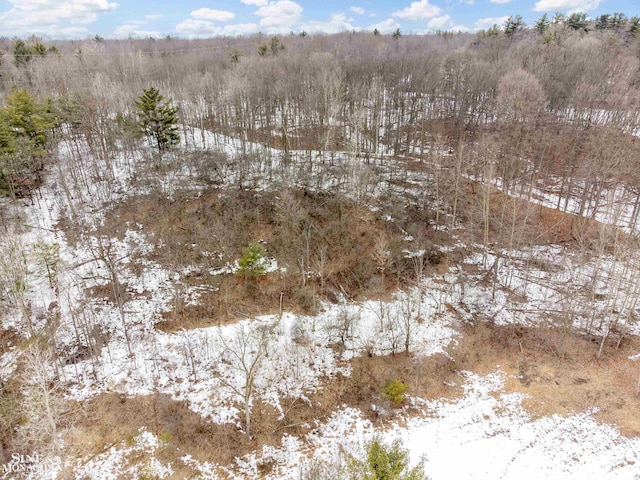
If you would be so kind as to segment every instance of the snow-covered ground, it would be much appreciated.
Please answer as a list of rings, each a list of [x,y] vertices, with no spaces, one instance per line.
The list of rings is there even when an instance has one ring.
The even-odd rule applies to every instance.
[[[535,186],[527,185],[523,192],[516,188],[511,188],[508,193],[501,179],[494,179],[494,185],[504,193],[526,199],[535,204],[592,219],[602,223],[615,226],[626,232],[637,233],[640,229],[640,222],[637,221],[640,204],[636,190],[623,183],[618,183],[612,188],[602,188],[597,195],[583,195],[587,198],[581,199],[577,197],[591,188],[584,180],[574,179],[571,186],[563,185],[562,179],[551,176],[547,176],[544,181],[540,180]],[[571,187],[571,195],[567,196],[567,190]]]
[[[108,174],[97,172],[81,192],[67,193],[72,167],[54,172],[33,203],[20,208],[27,229],[10,234],[27,259],[24,295],[30,301],[36,331],[51,325],[53,311],[60,311],[54,345],[73,359],[58,369],[68,399],[84,400],[108,391],[133,396],[159,392],[187,402],[190,409],[212,422],[242,425],[249,363],[256,365],[250,403],[259,398],[281,410],[280,401],[285,395],[303,399],[335,374],[350,375],[348,359],[365,353],[381,355],[403,350],[407,337],[412,353],[425,356],[446,351],[461,320],[474,321],[477,314],[501,324],[518,323],[537,326],[549,321],[549,305],[573,300],[577,312],[571,323],[583,328],[590,323],[594,311],[615,311],[631,332],[639,328],[631,322],[637,306],[607,290],[604,273],[595,288],[602,304],[592,303],[583,288],[598,270],[632,285],[636,276],[611,258],[584,260],[555,246],[501,253],[495,272],[496,289],[483,270],[471,274],[459,267],[423,280],[412,289],[398,293],[388,301],[346,302],[324,306],[316,316],[265,316],[231,324],[163,334],[154,327],[168,309],[179,286],[188,302],[198,303],[198,289],[183,282],[180,273],[171,272],[146,259],[133,259],[153,248],[148,238],[133,224],[122,240],[96,234],[104,205],[146,192],[131,186],[139,157],[112,159]],[[522,396],[502,393],[504,374],[499,371],[484,378],[468,373],[464,381],[465,395],[455,402],[411,400],[425,415],[377,429],[353,408],[338,405],[333,418],[303,438],[284,437],[283,444],[240,458],[231,466],[202,465],[192,458],[183,458],[206,478],[221,478],[224,471],[236,478],[256,478],[258,464],[273,461],[275,466],[269,478],[297,478],[310,462],[338,461],[343,450],[355,452],[376,434],[388,441],[399,437],[410,451],[413,463],[423,459],[430,478],[640,478],[640,439],[624,439],[613,427],[597,424],[589,411],[565,417],[531,419],[521,406]],[[143,430],[130,446],[124,443],[92,458],[62,460],[80,478],[115,478],[119,475],[169,477],[173,470],[154,456],[163,441]],[[382,159],[376,167],[384,180],[360,191],[362,174],[369,168],[343,152],[334,157],[337,171],[352,182],[341,187],[355,197],[380,195],[384,190],[404,188],[417,198],[429,178],[421,172],[410,172],[402,178],[405,188],[394,183],[394,169]],[[240,152],[259,154],[272,165],[283,160],[281,152],[209,132],[195,130],[192,136],[183,140],[189,150],[218,149],[234,157]],[[120,280],[134,296],[120,312],[117,306],[86,297],[86,288],[110,284],[104,250],[118,262]],[[30,253],[36,244],[56,245],[60,258],[53,283]],[[83,322],[96,326],[109,341],[93,359],[78,354],[78,343],[88,342],[86,331],[77,326]],[[95,233],[69,240],[54,226],[66,215],[80,217]],[[492,266],[498,254],[476,247],[463,263],[470,267]],[[19,308],[2,316],[2,325],[28,337],[29,331]],[[190,177],[190,172],[172,172],[161,180],[168,198]],[[15,348],[0,356],[0,373],[7,378],[17,366]],[[260,166],[248,176],[262,189],[279,180],[261,176]],[[70,144],[60,144],[61,161],[71,161]],[[337,178],[328,176],[318,181],[319,188],[332,188]],[[151,452],[144,464],[130,465],[139,452]],[[234,185],[238,182],[230,169],[222,177]],[[575,285],[569,300],[561,287]],[[293,165],[302,158],[302,152],[291,152]],[[213,274],[231,274],[233,264]],[[591,325],[593,331],[606,331],[607,325]],[[342,343],[340,352],[331,346]]]
[[[423,415],[401,423],[390,423],[383,431],[377,428],[356,409],[344,406],[337,409],[331,419],[303,438],[285,437],[280,446],[265,448],[258,452],[238,458],[234,465],[225,467],[199,462],[187,455],[181,460],[201,473],[203,479],[235,478],[297,479],[313,465],[324,465],[328,472],[336,465],[346,464],[346,454],[362,455],[363,444],[377,437],[390,444],[396,438],[408,449],[412,465],[422,463],[431,480],[458,479],[536,479],[543,478],[584,480],[589,479],[620,479],[637,480],[640,476],[640,438],[624,438],[615,428],[597,423],[590,412],[581,412],[564,417],[556,416],[533,419],[521,406],[522,394],[503,394],[505,375],[499,370],[487,377],[465,372],[464,395],[461,399],[449,402],[412,399],[423,410]],[[76,471],[77,478],[114,479],[120,474],[146,471],[164,479],[171,474],[171,465],[164,465],[156,459],[156,454],[163,444],[149,432],[142,431],[132,445],[120,444],[82,464]],[[124,459],[145,448],[149,459],[132,467]],[[274,467],[269,474],[259,474],[259,465],[270,464]]]

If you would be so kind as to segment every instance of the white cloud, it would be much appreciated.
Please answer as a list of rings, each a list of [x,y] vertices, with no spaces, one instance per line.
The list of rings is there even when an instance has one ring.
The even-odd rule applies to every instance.
[[[89,37],[90,33],[88,29],[84,27],[68,27],[58,28],[55,26],[51,26],[52,30],[51,31],[50,36],[58,38],[71,39],[77,39]]]
[[[429,29],[442,29],[440,30],[446,29],[450,26],[454,24],[452,17],[449,15],[442,16],[433,18],[429,21],[427,25]]]
[[[222,26],[217,25],[210,21],[193,19],[188,19],[176,25],[176,32],[191,38],[222,36],[238,36],[252,34],[257,32],[259,27],[256,23],[234,24]]]
[[[505,23],[509,16],[502,16],[500,17],[488,17],[479,19],[473,24],[476,30],[484,29],[488,29],[496,25],[502,27]]]
[[[139,38],[158,37],[162,37],[162,33],[158,31],[144,30],[139,28],[142,22],[131,21],[119,26],[114,29],[113,36],[119,38]]]
[[[373,30],[377,29],[379,31],[384,34],[390,33],[394,31],[399,28],[400,28],[400,24],[392,18],[383,21],[369,26],[367,30]]]
[[[289,31],[302,15],[303,9],[299,4],[290,0],[279,0],[262,7],[255,12],[256,15],[263,17],[260,21],[260,25],[266,29],[268,33],[283,33]]]
[[[195,19],[212,21],[227,22],[232,20],[235,18],[235,14],[231,12],[227,11],[223,11],[206,8],[201,8],[191,12],[191,17]]]
[[[0,25],[2,25],[2,34],[6,36],[31,34],[36,33],[54,37],[67,38],[75,38],[88,34],[88,29],[77,25],[88,25],[95,22],[100,14],[109,13],[118,7],[118,3],[101,0],[7,0],[12,7],[8,10],[0,12]]]
[[[462,25],[457,25],[450,15],[444,15],[431,19],[427,24],[428,29],[424,30],[419,30],[414,33],[421,34],[432,33],[438,30],[442,31],[463,32],[468,32],[469,28]]]
[[[575,11],[586,11],[598,8],[601,0],[538,0],[533,8],[533,11],[542,12],[551,12],[568,10]]]
[[[412,2],[410,6],[400,11],[393,12],[392,16],[404,19],[417,21],[432,18],[440,15],[441,9],[434,5],[429,4],[429,0],[421,0],[417,2]]]
[[[503,4],[510,3],[511,0],[490,0],[491,3],[499,4]]]
[[[331,34],[332,33],[338,33],[344,31],[359,30],[359,28],[354,27],[351,23],[352,19],[350,19],[343,13],[337,13],[331,15],[329,20],[325,22],[319,21],[310,21],[302,25],[301,29],[310,33],[319,32]]]
[[[258,6],[265,6],[268,4],[268,0],[239,0],[244,4]]]
[[[362,7],[354,6],[350,6],[349,9],[350,11],[355,13],[361,15],[365,13],[365,11]]]
[[[61,39],[83,39],[94,35],[88,28],[75,26],[63,27],[59,25],[55,24],[56,25],[42,26],[35,27],[28,32],[19,32],[24,35],[27,33],[36,33],[44,38]],[[8,29],[4,31],[10,30]]]
[[[258,25],[254,23],[235,24],[220,26],[213,22],[227,22],[235,19],[235,14],[228,11],[223,11],[206,8],[201,8],[191,12],[191,17],[176,25],[175,29],[178,34],[193,38],[220,36],[240,36],[258,32]]]

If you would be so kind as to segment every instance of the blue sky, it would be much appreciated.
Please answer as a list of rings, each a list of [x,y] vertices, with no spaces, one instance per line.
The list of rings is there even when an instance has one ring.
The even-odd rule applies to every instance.
[[[472,31],[503,23],[506,16],[520,14],[531,24],[544,13],[585,11],[591,18],[604,13],[623,12],[629,16],[640,15],[640,0],[432,0],[402,1],[380,0],[189,0],[0,0],[0,36],[25,36],[36,34],[50,38],[85,38],[96,34],[110,38],[161,36],[169,35],[190,38],[226,35],[233,36],[261,32],[269,34],[297,32],[303,31],[333,33],[345,30],[372,30],[376,28],[385,34],[399,28],[404,33],[424,33],[437,30]]]

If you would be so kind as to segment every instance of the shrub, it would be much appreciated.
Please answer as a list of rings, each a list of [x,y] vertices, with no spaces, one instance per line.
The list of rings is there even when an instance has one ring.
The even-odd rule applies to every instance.
[[[366,457],[363,461],[352,457],[350,461],[350,471],[352,479],[377,480],[429,480],[423,470],[423,466],[419,465],[410,470],[409,466],[408,451],[402,448],[400,443],[397,439],[391,446],[386,446],[378,439],[374,439],[366,445]]]
[[[135,446],[136,445],[136,441],[137,435],[133,434],[129,434],[125,439],[125,445],[130,448]]]
[[[158,480],[161,478],[160,475],[154,472],[153,469],[152,465],[148,464],[143,465],[139,472],[137,478],[140,480]]]
[[[266,254],[264,248],[259,243],[253,242],[244,249],[241,257],[238,261],[238,273],[247,277],[255,277],[264,274],[266,271]]]
[[[172,436],[171,432],[167,429],[162,429],[159,434],[158,438],[161,446],[167,446],[170,442],[172,438]]]
[[[392,402],[395,407],[399,406],[402,402],[404,400],[404,396],[408,389],[408,385],[404,383],[398,379],[393,379],[387,381],[385,385],[384,392],[385,397]]]

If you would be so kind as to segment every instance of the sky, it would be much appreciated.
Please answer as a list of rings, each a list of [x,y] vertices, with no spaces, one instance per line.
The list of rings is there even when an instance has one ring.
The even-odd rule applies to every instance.
[[[521,14],[527,23],[532,24],[544,14],[586,12],[592,18],[604,13],[623,12],[629,16],[640,15],[640,0],[416,0],[265,0],[0,0],[0,36],[16,36],[25,37],[34,34],[50,39],[85,38],[99,35],[106,38],[150,37],[163,37],[168,35],[185,38],[198,38],[248,35],[259,32],[269,34],[310,33],[334,33],[342,31],[378,30],[382,33],[390,33],[398,28],[405,34],[422,34],[438,30],[471,31],[490,27],[494,24],[502,25],[507,16]]]

